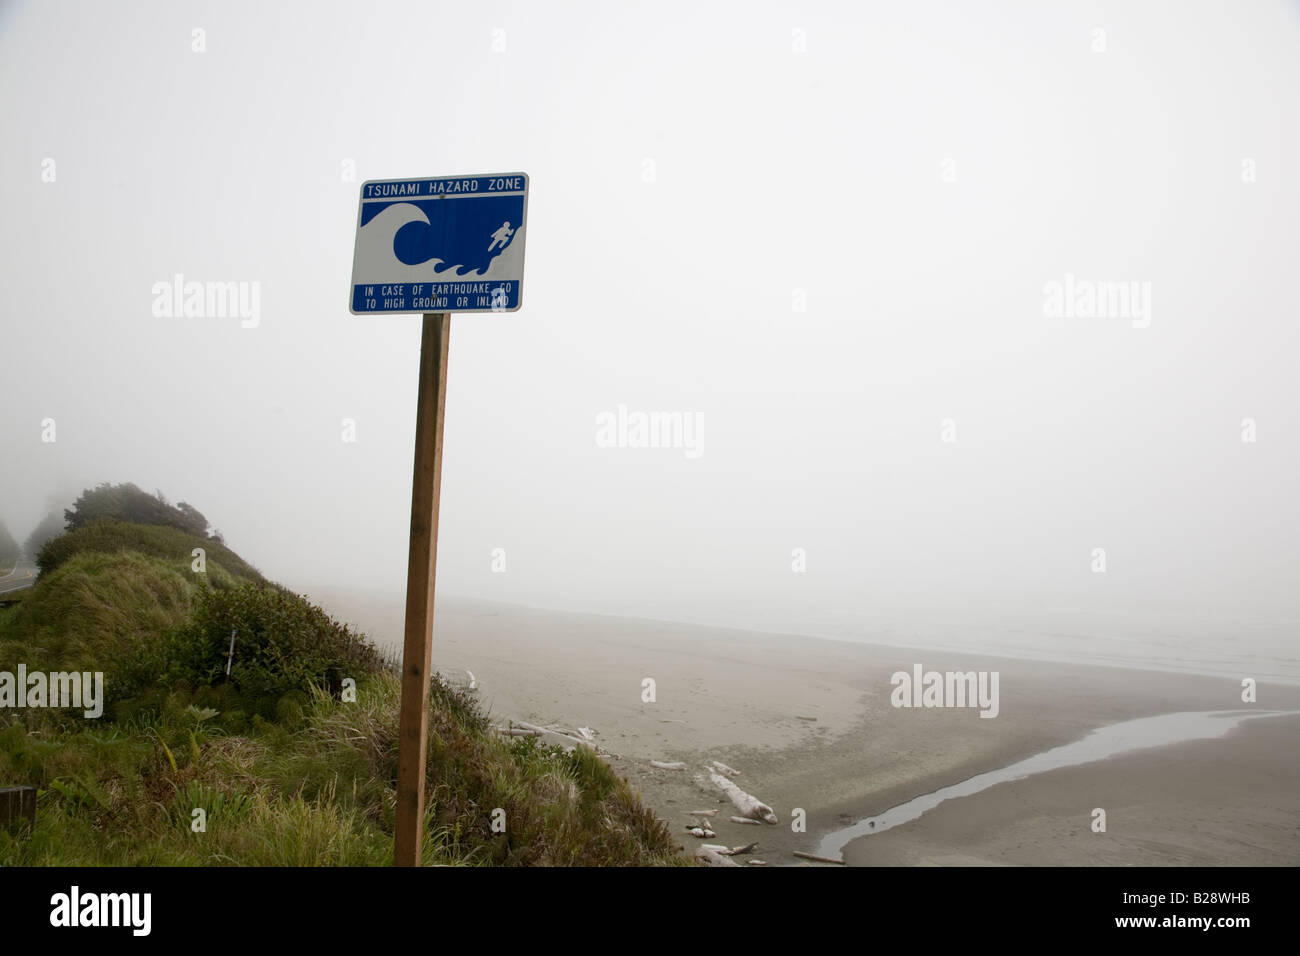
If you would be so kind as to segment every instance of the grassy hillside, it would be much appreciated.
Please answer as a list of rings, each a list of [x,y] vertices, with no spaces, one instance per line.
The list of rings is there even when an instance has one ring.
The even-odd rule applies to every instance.
[[[110,704],[128,702],[158,704],[178,629],[220,592],[268,586],[261,574],[219,542],[170,527],[142,525],[101,518],[46,542],[37,558],[42,572],[19,604],[0,617],[0,670],[15,671],[20,662],[30,671],[104,671]],[[193,555],[196,548],[203,548],[202,563]]]
[[[42,576],[19,604],[0,613],[0,669],[103,671],[109,703],[103,719],[86,719],[76,710],[0,708],[0,785],[31,784],[40,788],[36,827],[0,835],[0,865],[380,865],[392,862],[399,684],[368,641],[305,600],[267,581],[224,544],[177,528],[98,519],[48,542],[41,552]],[[501,739],[473,697],[435,681],[431,692],[425,863],[462,865],[624,865],[684,863],[670,832],[595,753],[542,747],[531,738]],[[206,549],[206,572],[193,570],[193,547]]]
[[[13,722],[0,730],[0,777],[42,787],[36,830],[14,838],[0,831],[0,863],[7,865],[379,865],[391,864],[399,681],[386,671],[362,682],[356,704],[341,704],[320,691],[313,694],[299,722],[263,725],[255,734],[226,733],[219,715],[173,699],[161,720],[146,726],[65,727],[50,741],[51,727]],[[475,702],[456,690],[435,682],[432,705],[424,862],[430,865],[645,865],[684,863],[669,832],[600,758],[583,749],[567,754],[521,737],[509,743],[494,736]],[[504,810],[505,833],[492,832],[492,811]],[[195,809],[204,810],[206,831],[194,833]]]
[[[55,570],[73,555],[91,552],[112,554],[127,551],[162,560],[196,584],[205,581],[215,587],[230,587],[243,583],[268,583],[260,573],[222,543],[206,537],[163,525],[142,525],[111,519],[100,519],[47,541],[35,559],[43,575]],[[195,548],[203,551],[204,572],[194,572]]]
[[[38,577],[36,585],[12,611],[0,620],[0,671],[15,672],[21,662],[30,671],[104,671],[111,682],[111,693],[119,699],[124,693],[138,693],[156,678],[156,668],[167,633],[186,619],[193,606],[196,589],[164,561],[125,551],[112,554],[90,552],[74,555],[55,571]]]

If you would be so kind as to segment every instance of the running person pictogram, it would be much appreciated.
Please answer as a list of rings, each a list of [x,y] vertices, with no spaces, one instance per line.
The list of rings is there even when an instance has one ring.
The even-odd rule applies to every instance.
[[[503,249],[512,236],[514,231],[511,227],[510,221],[507,221],[492,234],[492,241],[487,250],[491,252],[499,243]]]

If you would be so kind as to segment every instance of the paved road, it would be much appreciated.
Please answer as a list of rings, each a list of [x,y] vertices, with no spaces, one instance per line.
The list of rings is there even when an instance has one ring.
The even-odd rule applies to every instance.
[[[10,574],[0,577],[0,596],[34,586],[37,577],[38,570],[35,564],[25,560],[21,560]]]

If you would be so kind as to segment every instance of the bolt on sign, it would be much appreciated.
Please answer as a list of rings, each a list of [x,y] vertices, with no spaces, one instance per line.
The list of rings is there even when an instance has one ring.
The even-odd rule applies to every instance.
[[[528,186],[528,176],[523,173],[403,180],[367,181],[361,187],[349,310],[356,314],[515,311],[521,306]]]
[[[349,307],[354,314],[423,313],[403,652],[394,848],[394,864],[417,867],[421,862],[439,496],[451,312],[505,312],[521,308],[529,178],[524,172],[503,174],[368,181],[361,185]]]

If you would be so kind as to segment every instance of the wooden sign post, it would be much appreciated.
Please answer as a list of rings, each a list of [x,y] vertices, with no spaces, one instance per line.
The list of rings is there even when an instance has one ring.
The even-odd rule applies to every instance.
[[[394,856],[396,866],[420,866],[422,852],[425,781],[438,521],[450,321],[450,313],[424,314],[419,375],[404,643],[402,665]]]
[[[361,185],[348,309],[358,315],[423,313],[401,688],[394,847],[395,866],[419,866],[422,853],[437,538],[450,313],[506,313],[521,308],[529,176],[511,173],[367,181]]]

